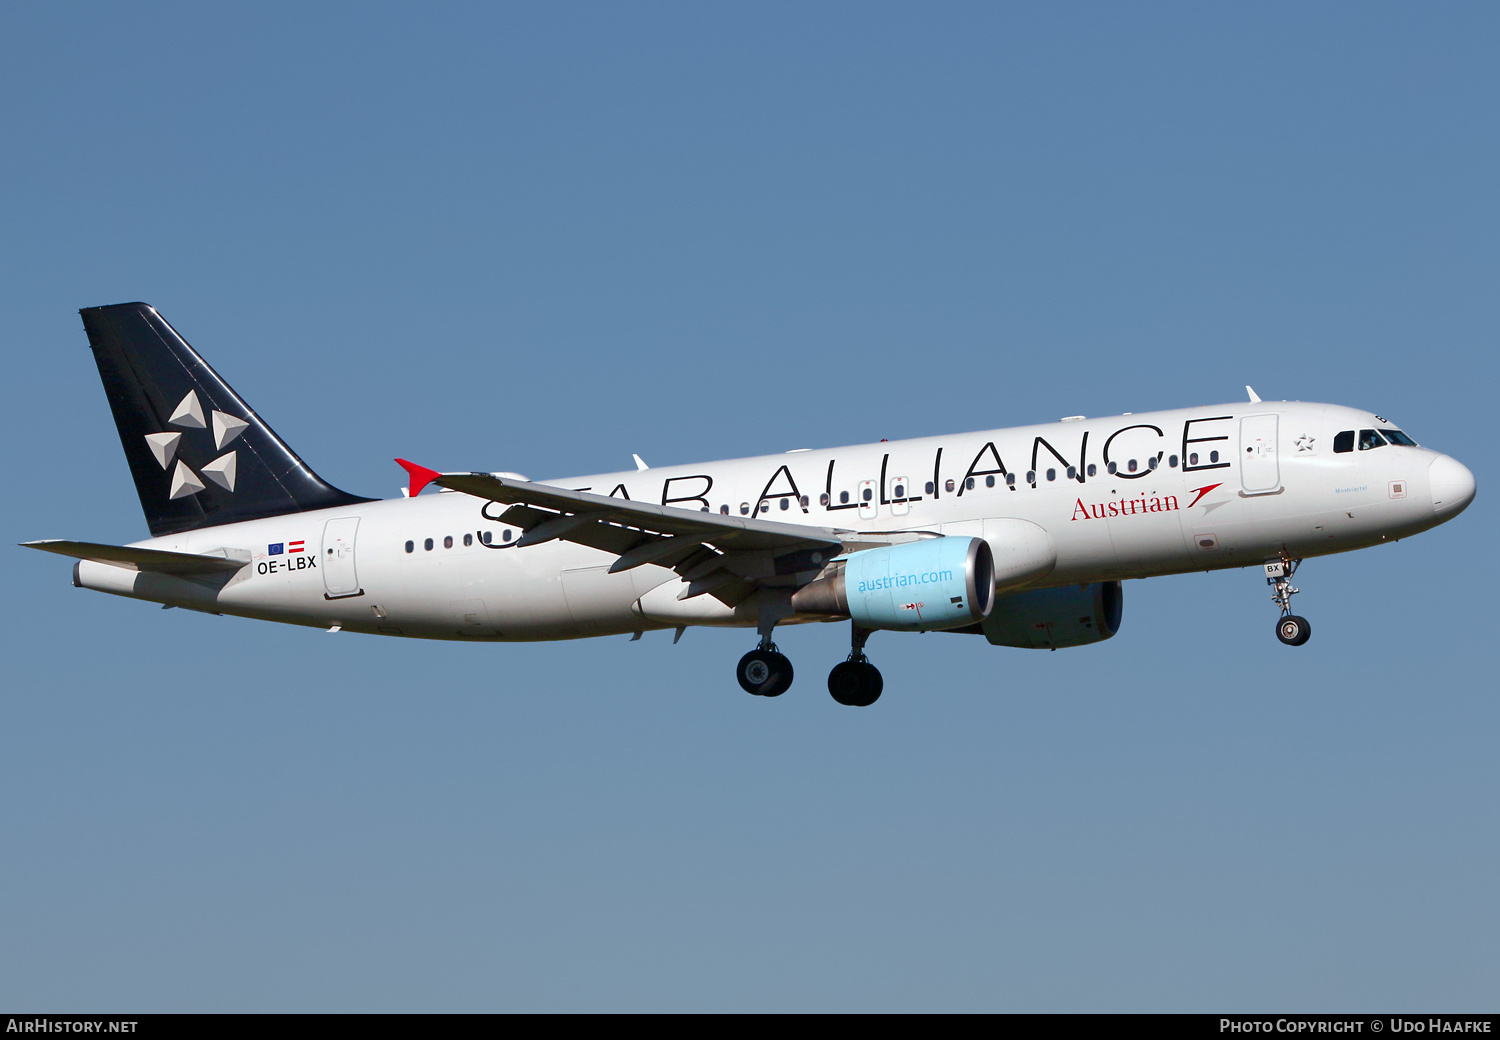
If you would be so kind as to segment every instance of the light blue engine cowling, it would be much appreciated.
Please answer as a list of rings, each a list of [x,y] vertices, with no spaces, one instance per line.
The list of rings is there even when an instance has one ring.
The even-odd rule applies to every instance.
[[[858,626],[873,629],[912,631],[944,630],[973,624],[987,616],[994,601],[994,564],[989,544],[980,538],[942,537],[855,552],[835,562],[830,572],[793,596],[793,607],[803,612],[850,617]]]

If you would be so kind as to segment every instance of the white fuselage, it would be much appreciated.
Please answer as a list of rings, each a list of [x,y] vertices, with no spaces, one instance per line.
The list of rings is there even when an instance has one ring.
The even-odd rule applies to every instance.
[[[1371,450],[1333,451],[1337,433],[1392,426],[1369,412],[1334,405],[1268,402],[1175,410],[555,480],[555,486],[653,503],[863,532],[915,531],[984,536],[986,520],[1021,519],[1043,528],[1056,551],[1056,567],[1027,587],[1036,588],[1250,565],[1281,556],[1310,557],[1378,544],[1431,528],[1461,511],[1473,493],[1472,477],[1457,462],[1429,449],[1391,444]],[[226,581],[175,577],[85,561],[74,572],[80,586],[199,610],[356,631],[425,638],[535,640],[582,637],[691,624],[754,624],[754,617],[705,596],[685,601],[652,592],[681,580],[671,569],[648,565],[609,575],[613,554],[561,540],[515,548],[519,532],[498,519],[507,507],[460,493],[444,492],[213,527],[135,543],[139,546],[249,560]]]

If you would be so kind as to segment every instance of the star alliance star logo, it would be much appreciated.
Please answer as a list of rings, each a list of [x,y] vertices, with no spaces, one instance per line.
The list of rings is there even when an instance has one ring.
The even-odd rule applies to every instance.
[[[1297,438],[1294,442],[1298,451],[1300,452],[1313,450],[1315,442],[1315,438],[1307,434],[1303,434]]]
[[[167,432],[144,435],[150,451],[163,470],[172,469],[169,499],[174,500],[199,493],[206,489],[205,479],[230,493],[234,493],[237,470],[237,453],[232,450],[224,453],[224,447],[237,438],[249,425],[248,421],[214,409],[207,421],[196,391],[190,390],[170,416],[167,424],[185,430],[208,430],[211,425],[215,448],[221,454],[195,472],[177,457],[184,433]]]

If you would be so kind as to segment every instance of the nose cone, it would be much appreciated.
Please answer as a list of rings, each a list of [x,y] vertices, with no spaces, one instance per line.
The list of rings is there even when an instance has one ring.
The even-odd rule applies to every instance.
[[[1440,455],[1430,465],[1429,476],[1434,512],[1445,519],[1458,515],[1475,497],[1476,487],[1474,476],[1469,469],[1451,457]]]

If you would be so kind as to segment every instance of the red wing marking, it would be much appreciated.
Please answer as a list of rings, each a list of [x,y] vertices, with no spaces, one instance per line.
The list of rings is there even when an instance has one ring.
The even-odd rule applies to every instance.
[[[440,476],[440,472],[427,468],[403,459],[398,458],[394,460],[410,475],[410,497],[416,497],[422,489]]]

